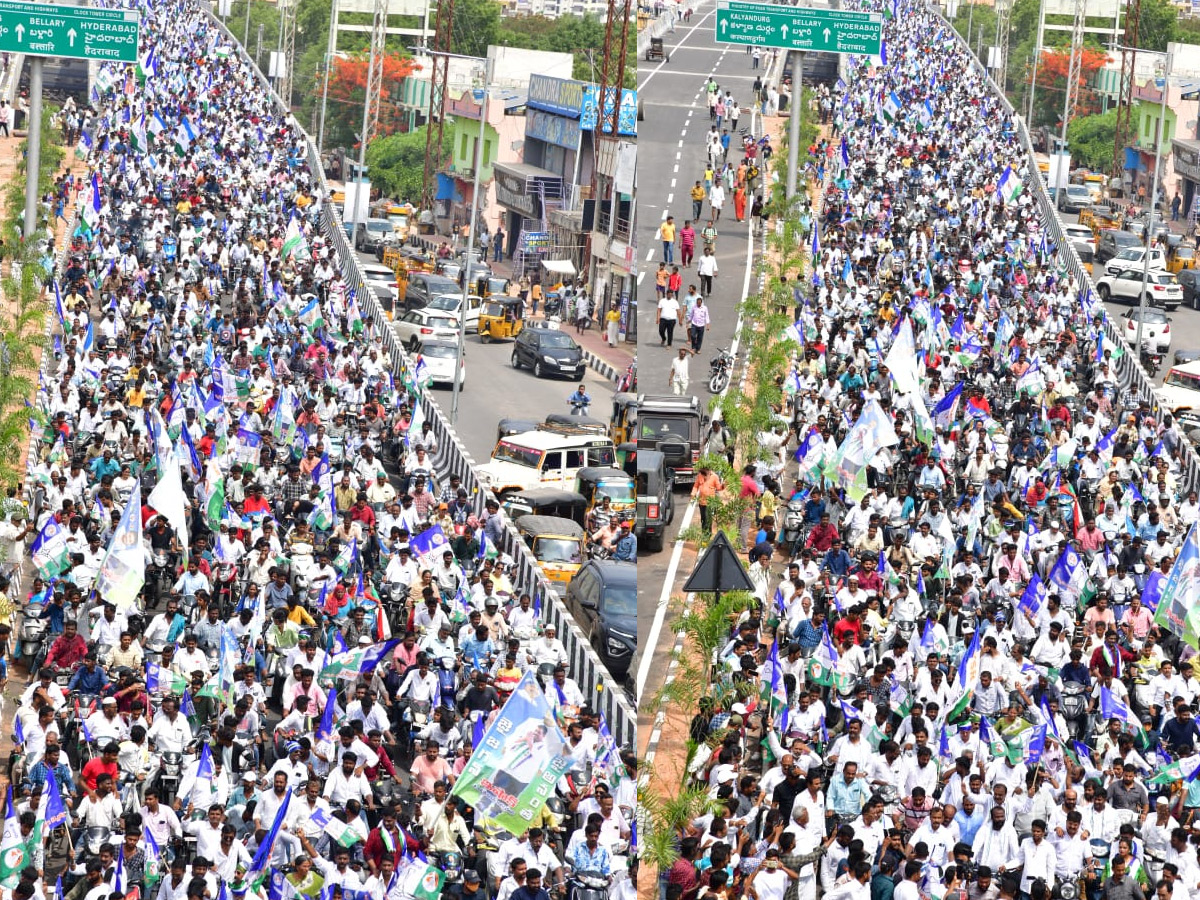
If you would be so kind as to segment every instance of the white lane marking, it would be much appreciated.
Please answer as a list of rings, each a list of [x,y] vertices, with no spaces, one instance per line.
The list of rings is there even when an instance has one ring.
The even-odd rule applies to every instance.
[[[678,173],[679,169],[679,165],[677,162],[674,166],[673,171],[674,173]]]
[[[677,180],[673,178],[671,181],[671,185],[670,185],[672,189],[676,187],[676,184]]]
[[[702,26],[709,17],[715,16],[715,8],[698,19],[695,25],[685,33],[671,50],[677,50]],[[664,58],[662,62],[647,74],[645,78],[639,83],[638,87],[639,91],[644,90],[649,81],[665,66],[670,53],[664,53]],[[699,47],[690,49],[716,49],[714,48],[708,48]]]
[[[655,662],[653,649],[657,647],[662,633],[674,583],[676,579],[685,543],[676,538],[648,638],[649,652],[643,654],[636,676],[635,696],[642,697],[651,671]],[[753,220],[748,216],[745,273],[741,295],[743,299],[748,295],[753,274],[754,243]],[[697,513],[697,503],[691,501],[685,511],[679,533],[686,531],[690,526]],[[743,318],[739,311],[730,351],[736,357],[744,322]],[[750,122],[750,133],[756,133],[757,112],[752,112]],[[660,707],[655,719],[655,729],[660,728],[663,712]],[[650,747],[654,747],[656,742],[652,736]],[[728,385],[722,395],[730,389]]]
[[[670,207],[673,202],[673,193],[669,193],[667,199],[667,204],[668,208]]]

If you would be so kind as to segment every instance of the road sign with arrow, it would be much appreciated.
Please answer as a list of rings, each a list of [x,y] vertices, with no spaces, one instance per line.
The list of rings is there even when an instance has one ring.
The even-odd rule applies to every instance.
[[[878,13],[864,13],[823,8],[798,7],[732,0],[717,0],[716,42],[740,45],[754,45],[790,50],[879,55],[882,41],[882,15]]]
[[[139,16],[136,10],[107,9],[18,2],[0,0],[0,51],[39,56],[52,56],[88,60],[106,60],[133,63],[138,61]]]

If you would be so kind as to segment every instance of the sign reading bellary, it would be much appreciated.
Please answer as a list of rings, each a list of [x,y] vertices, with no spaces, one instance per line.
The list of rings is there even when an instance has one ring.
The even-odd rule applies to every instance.
[[[879,55],[882,41],[882,15],[821,8],[799,7],[732,0],[718,0],[716,24],[716,42],[743,45],[754,45],[790,50]]]
[[[15,2],[0,0],[0,51],[91,60],[107,60],[133,63],[138,61],[139,17],[137,11]]]

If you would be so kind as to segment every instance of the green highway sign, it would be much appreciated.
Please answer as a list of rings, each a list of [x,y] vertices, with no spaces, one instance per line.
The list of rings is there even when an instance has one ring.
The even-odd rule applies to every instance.
[[[800,7],[730,0],[718,0],[716,24],[716,42],[743,45],[755,45],[789,50],[880,55],[882,40],[882,15],[878,13],[863,13],[821,8]]]
[[[0,51],[89,60],[104,60],[134,63],[138,61],[139,15],[135,10],[122,10],[17,2],[0,0]]]

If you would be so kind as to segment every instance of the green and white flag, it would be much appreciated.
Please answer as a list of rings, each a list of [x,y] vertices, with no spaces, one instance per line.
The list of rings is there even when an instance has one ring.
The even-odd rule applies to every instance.
[[[69,553],[67,543],[67,530],[52,516],[31,547],[33,561],[40,577],[47,579],[54,577],[69,568]]]
[[[0,839],[0,886],[10,890],[19,884],[21,871],[32,863],[35,848],[41,843],[43,822],[39,820],[27,837],[22,835],[18,817],[15,811],[12,798],[12,790],[10,785],[7,794],[6,811],[2,839]]]
[[[894,122],[899,116],[902,106],[901,102],[895,92],[890,92],[885,99],[882,107],[882,111],[884,116],[888,122]]]
[[[225,480],[214,461],[208,461],[207,478],[210,491],[208,495],[206,506],[206,514],[209,527],[213,532],[217,532],[224,517],[226,498]]]
[[[315,296],[298,312],[298,317],[301,324],[305,327],[311,330],[319,329],[324,326],[324,321],[322,311],[319,302]]]
[[[1016,173],[1012,170],[1011,166],[1006,166],[997,186],[997,192],[1001,199],[1007,204],[1014,202],[1019,196],[1023,189],[1023,185]]]
[[[343,847],[349,848],[362,839],[360,835],[348,824],[337,818],[332,818],[324,828],[324,832],[333,840]]]
[[[174,146],[177,153],[182,156],[187,154],[191,145],[195,140],[197,136],[193,126],[188,119],[184,118],[176,129]]]
[[[309,254],[307,242],[296,218],[293,216],[290,220],[287,228],[284,242],[282,248],[282,257],[286,259],[295,255],[304,257]]]
[[[442,888],[444,880],[444,873],[434,865],[427,865],[425,871],[421,876],[420,880],[413,888],[413,897],[417,900],[439,900],[442,894]]]

